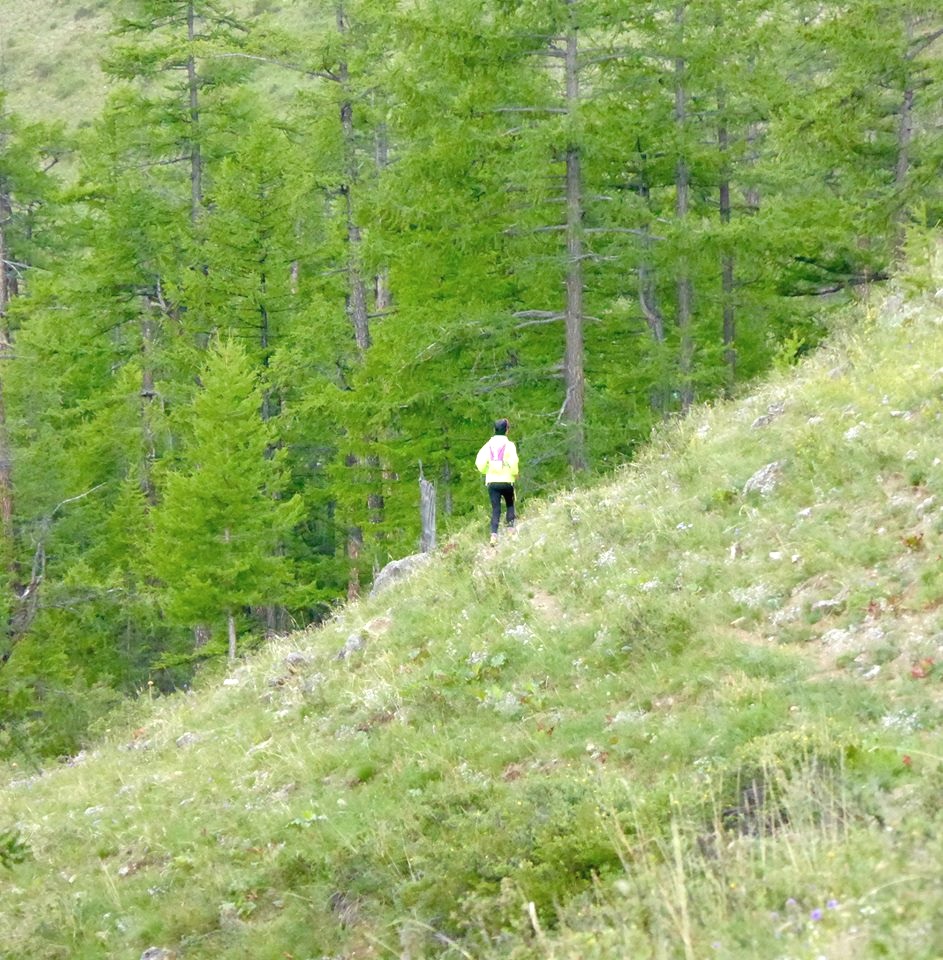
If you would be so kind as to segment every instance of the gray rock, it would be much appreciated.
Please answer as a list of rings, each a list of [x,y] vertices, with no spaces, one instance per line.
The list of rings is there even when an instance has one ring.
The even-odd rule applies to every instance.
[[[774,490],[780,479],[785,461],[780,460],[768,464],[756,472],[746,483],[743,488],[743,493],[757,492],[766,497]]]
[[[761,429],[769,424],[784,412],[785,405],[782,403],[768,405],[767,413],[756,418],[751,425],[751,429]]]
[[[140,960],[176,960],[177,954],[175,951],[160,947],[149,947],[141,955]]]
[[[366,645],[367,637],[364,631],[356,631],[347,637],[344,646],[336,655],[335,659],[342,660],[363,649]]]
[[[369,595],[374,596],[386,589],[393,584],[407,578],[416,570],[427,563],[431,555],[427,552],[408,556],[391,562],[385,565],[375,579]]]

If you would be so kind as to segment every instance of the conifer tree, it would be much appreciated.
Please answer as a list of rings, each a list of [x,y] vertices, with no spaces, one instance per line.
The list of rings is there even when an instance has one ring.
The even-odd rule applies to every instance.
[[[34,271],[48,266],[48,251],[52,246],[45,225],[53,216],[55,189],[49,173],[65,146],[62,132],[36,125],[30,126],[6,110],[4,93],[0,90],[0,564],[2,583],[0,609],[8,622],[0,647],[4,663],[21,634],[14,624],[23,622],[25,610],[34,602],[38,585],[24,578],[24,564],[16,515],[18,506],[14,496],[14,453],[9,420],[10,404],[8,377],[16,333],[14,299],[29,290],[29,276]]]
[[[278,499],[287,482],[277,457],[270,456],[274,421],[262,419],[264,392],[244,349],[232,340],[218,342],[209,352],[201,372],[202,388],[182,417],[185,432],[182,448],[163,480],[163,497],[153,516],[154,531],[149,553],[151,565],[161,585],[156,589],[162,607],[173,622],[190,628],[225,629],[229,658],[236,656],[237,627],[243,614],[253,606],[284,601],[290,582],[290,568],[277,548],[299,517],[300,499]]]

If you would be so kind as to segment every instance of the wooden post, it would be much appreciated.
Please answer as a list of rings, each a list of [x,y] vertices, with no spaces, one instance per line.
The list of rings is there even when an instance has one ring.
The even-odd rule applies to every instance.
[[[435,549],[436,539],[436,492],[435,483],[425,480],[421,460],[419,464],[420,472],[419,480],[420,494],[421,536],[420,541],[420,552],[424,553],[431,552]]]

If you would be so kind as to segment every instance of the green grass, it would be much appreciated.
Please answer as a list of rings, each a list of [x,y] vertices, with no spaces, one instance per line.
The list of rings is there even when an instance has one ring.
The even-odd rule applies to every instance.
[[[68,129],[90,124],[99,114],[112,87],[100,66],[111,45],[110,33],[117,17],[128,16],[133,4],[126,0],[0,0],[0,89],[7,92],[5,107],[28,121],[61,121]],[[311,14],[302,0],[236,0],[224,6],[249,23],[260,17],[273,19],[284,31],[297,33],[312,26]],[[275,67],[259,70],[257,80],[260,90],[267,90],[271,96],[289,97],[297,78]]]
[[[104,0],[77,0],[73,4],[47,0],[25,3],[14,0],[0,0],[0,87],[8,92],[6,107],[32,121],[60,119],[70,124],[79,124],[91,120],[102,107],[107,87],[106,79],[99,69],[99,61],[105,50],[110,22],[109,3]]]
[[[827,348],[740,400],[708,407],[664,428],[637,460],[603,485],[529,503],[517,536],[490,550],[477,527],[455,537],[410,581],[340,610],[327,626],[273,642],[229,671],[211,667],[187,696],[142,701],[114,714],[85,754],[46,770],[6,767],[0,799],[0,957],[40,960],[135,956],[156,945],[192,960],[347,957],[611,958],[938,958],[943,952],[943,893],[938,882],[943,817],[937,800],[943,781],[943,585],[940,538],[943,527],[943,295],[913,292],[903,317],[863,303]],[[779,478],[766,492],[744,488],[773,461]],[[343,659],[337,656],[355,630],[367,636],[365,648]],[[922,290],[943,287],[938,265]]]

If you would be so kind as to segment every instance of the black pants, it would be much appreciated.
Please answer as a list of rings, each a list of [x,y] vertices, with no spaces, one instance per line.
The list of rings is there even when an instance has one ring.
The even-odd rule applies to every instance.
[[[491,522],[491,533],[497,533],[501,514],[501,501],[504,500],[506,504],[506,525],[513,528],[515,520],[515,496],[513,483],[497,482],[487,485],[492,509]]]

